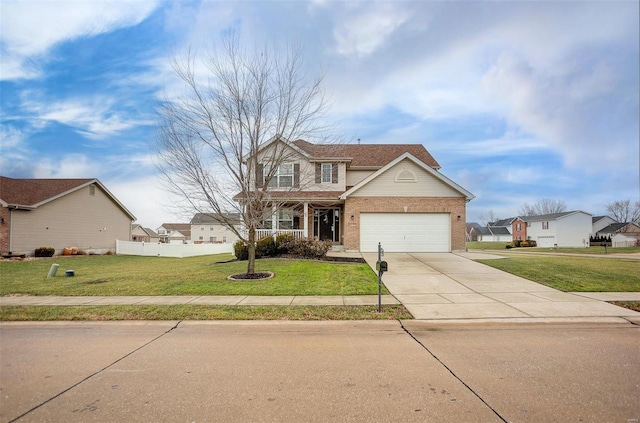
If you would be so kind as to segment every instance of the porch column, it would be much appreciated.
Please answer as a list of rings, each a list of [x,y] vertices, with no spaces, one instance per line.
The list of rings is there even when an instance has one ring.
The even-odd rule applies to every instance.
[[[272,235],[275,237],[276,232],[278,228],[278,221],[277,208],[275,204],[273,204],[272,207]]]
[[[303,205],[304,209],[304,214],[303,212],[304,217],[303,221],[304,237],[306,239],[308,239],[308,223],[309,211],[308,204],[306,201]]]

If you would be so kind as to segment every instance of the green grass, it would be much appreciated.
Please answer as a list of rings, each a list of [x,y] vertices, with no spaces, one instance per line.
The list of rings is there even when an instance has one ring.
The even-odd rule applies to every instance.
[[[51,259],[0,262],[0,295],[22,294],[27,295],[100,296],[149,295],[368,295],[377,294],[377,279],[375,273],[366,264],[325,262],[305,260],[275,259],[256,260],[256,271],[270,271],[276,273],[273,279],[262,281],[227,281],[229,275],[246,272],[246,262],[219,263],[233,257],[229,255],[218,255],[187,258],[169,258],[126,256],[100,256],[58,257]],[[60,267],[56,277],[47,280],[46,276],[52,263],[58,263]],[[73,269],[76,276],[67,278],[64,274],[66,269]]]
[[[636,260],[581,257],[569,256],[525,256],[519,255],[504,259],[490,260],[477,260],[478,262],[566,292],[640,292],[640,261]]]
[[[381,314],[377,312],[377,306],[210,306],[196,305],[142,306],[129,305],[127,306],[12,306],[0,307],[0,321],[67,321],[76,320],[95,321],[118,320],[376,320],[413,319],[410,314],[402,305],[383,305]]]
[[[467,248],[470,250],[503,250],[506,252],[548,252],[561,253],[584,254],[593,254],[597,255],[612,254],[619,254],[640,253],[640,247],[626,247],[616,248],[595,246],[587,248],[557,248],[557,249],[541,247],[533,247],[506,249],[507,242],[467,242]]]
[[[467,242],[467,248],[471,250],[471,249],[478,250],[504,250],[508,242]]]

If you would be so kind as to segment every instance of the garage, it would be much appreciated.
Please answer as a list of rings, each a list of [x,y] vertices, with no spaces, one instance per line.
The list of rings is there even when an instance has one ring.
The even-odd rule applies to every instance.
[[[385,252],[450,252],[450,213],[360,213],[360,252],[376,252],[380,241]]]

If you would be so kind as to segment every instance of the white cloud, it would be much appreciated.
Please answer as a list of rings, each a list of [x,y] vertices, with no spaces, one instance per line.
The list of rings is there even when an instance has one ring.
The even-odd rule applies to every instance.
[[[365,3],[348,3],[352,7],[347,7],[333,31],[337,53],[344,56],[355,55],[359,57],[369,56],[381,47],[395,31],[409,19],[410,15],[401,2],[367,2]]]
[[[88,139],[101,140],[137,126],[153,124],[152,120],[135,120],[124,116],[124,111],[119,111],[117,102],[113,99],[103,96],[98,96],[87,98],[77,98],[53,102],[48,102],[40,98],[32,92],[23,93],[23,110],[30,116],[30,120],[34,126],[42,128],[51,122],[57,122],[71,127]]]
[[[3,1],[0,5],[0,28],[0,42],[2,46],[3,68],[0,79],[34,78],[40,71],[28,59],[44,54],[58,43],[84,36],[91,36],[121,28],[136,25],[142,21],[156,8],[158,1],[112,1],[102,0],[92,1],[72,0],[62,1],[31,0],[27,1]],[[4,69],[4,61],[11,65]]]
[[[34,178],[89,178],[100,173],[102,168],[100,161],[91,161],[85,154],[68,154],[61,158],[46,158],[34,163],[32,173]]]

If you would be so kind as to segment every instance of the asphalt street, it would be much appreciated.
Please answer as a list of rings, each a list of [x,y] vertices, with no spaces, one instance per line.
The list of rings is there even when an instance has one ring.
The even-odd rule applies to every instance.
[[[0,323],[0,422],[203,422],[238,421],[345,422],[613,422],[634,423],[640,421],[640,327],[628,322],[602,323],[524,324],[420,322],[414,321],[319,322],[92,322]]]

